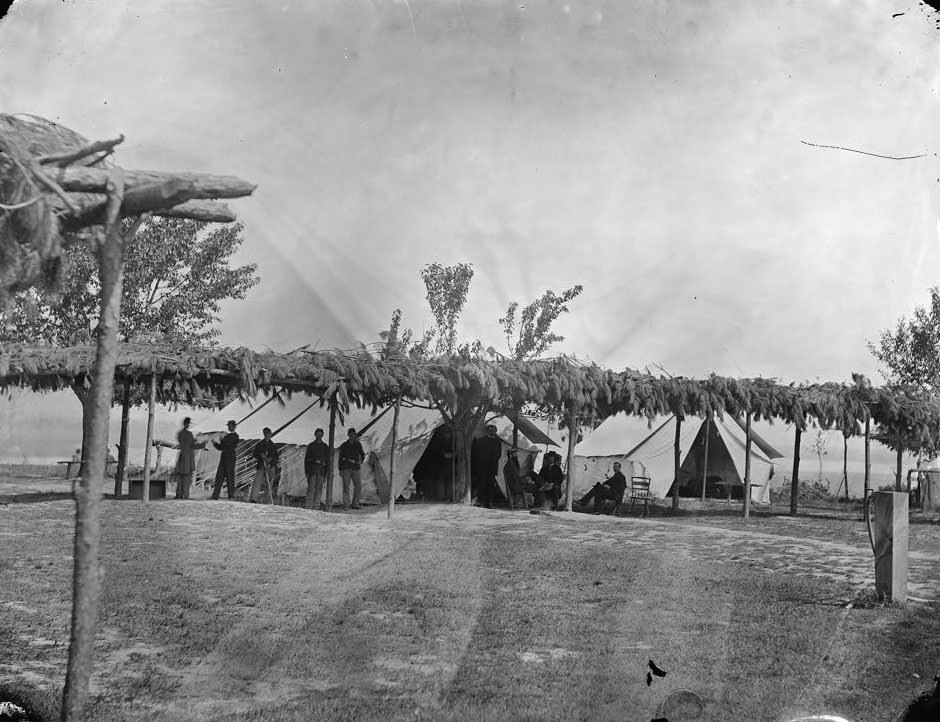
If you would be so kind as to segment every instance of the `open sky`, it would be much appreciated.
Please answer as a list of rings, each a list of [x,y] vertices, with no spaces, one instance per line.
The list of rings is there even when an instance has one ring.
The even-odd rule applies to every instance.
[[[259,185],[253,197],[232,202],[246,229],[238,261],[259,263],[262,281],[245,302],[224,306],[222,342],[285,350],[305,344],[338,348],[375,340],[396,306],[404,310],[404,323],[419,331],[432,324],[418,270],[426,262],[471,262],[477,271],[459,333],[504,348],[497,320],[508,304],[580,283],[586,288],[557,327],[567,340],[554,348],[613,367],[660,365],[678,375],[722,374],[800,380],[846,380],[854,370],[878,376],[865,343],[926,299],[940,276],[938,226],[940,39],[935,13],[910,0],[824,2],[575,0],[321,0],[315,3],[238,0],[168,0],[161,2],[17,0],[0,23],[0,110],[44,115],[94,139],[127,136],[116,160],[127,167],[237,174]],[[888,155],[927,155],[898,161],[801,143],[838,145]]]

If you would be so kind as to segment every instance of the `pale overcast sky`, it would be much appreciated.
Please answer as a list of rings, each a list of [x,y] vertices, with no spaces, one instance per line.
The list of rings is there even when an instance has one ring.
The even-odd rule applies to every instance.
[[[660,363],[674,373],[845,380],[854,371],[877,372],[865,342],[928,298],[927,288],[940,281],[938,226],[940,39],[933,14],[912,0],[821,2],[737,2],[378,0],[260,3],[253,0],[145,2],[18,0],[0,24],[0,109],[56,119],[91,139],[127,135],[117,159],[124,166],[237,174],[258,184],[254,197],[231,203],[247,227],[240,261],[259,263],[262,281],[245,302],[225,307],[222,342],[286,350],[310,342],[326,348],[374,340],[398,305],[406,323],[419,329],[431,323],[418,270],[425,262],[472,262],[476,271],[460,335],[503,348],[497,320],[508,303],[580,283],[586,288],[557,329],[568,338],[555,349],[589,357],[615,368]],[[801,145],[801,140],[897,155],[929,154],[924,159],[895,161]]]

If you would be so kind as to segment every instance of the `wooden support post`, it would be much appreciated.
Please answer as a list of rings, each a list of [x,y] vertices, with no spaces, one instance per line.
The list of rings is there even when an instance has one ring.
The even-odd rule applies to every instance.
[[[125,240],[121,233],[118,215],[124,190],[123,176],[119,170],[111,170],[107,184],[108,200],[108,215],[104,230],[100,234],[97,253],[100,284],[100,309],[96,345],[96,359],[88,402],[90,408],[86,454],[87,467],[76,496],[71,628],[66,675],[62,698],[60,719],[64,722],[81,722],[85,717],[93,660],[102,574],[99,564],[101,503],[106,466],[109,413],[113,398],[113,385],[118,351],[117,336],[119,332]]]
[[[899,492],[902,491],[903,457],[903,448],[900,436],[898,439],[898,446],[896,460],[896,486],[895,491]]]
[[[864,444],[864,453],[865,463],[864,480],[863,515],[870,543],[873,553],[875,552],[875,546],[872,527],[870,497],[870,416],[865,421]]]
[[[456,488],[457,470],[457,446],[456,433],[451,433],[451,503],[457,504],[457,492]]]
[[[396,400],[392,428],[392,436],[391,451],[389,465],[389,489],[388,520],[392,520],[396,495],[395,490],[394,477],[395,457],[397,442],[399,417],[401,400],[401,395]]]
[[[672,501],[672,507],[673,511],[678,511],[679,507],[679,475],[681,460],[680,437],[682,420],[676,415],[676,427],[674,445],[674,479]]]
[[[794,516],[798,513],[799,490],[800,486],[799,479],[800,455],[802,429],[796,425],[795,432],[793,459],[793,466],[791,482],[790,501],[790,514]]]
[[[566,492],[565,511],[572,511],[573,501],[573,488],[575,467],[574,460],[574,451],[577,443],[578,427],[577,408],[576,404],[572,402],[569,409],[568,430],[568,442],[566,476]]]
[[[711,418],[710,413],[706,416],[705,425],[705,436],[704,445],[703,466],[701,492],[701,500],[704,501],[706,493],[706,485],[708,462],[709,440],[711,428]]]
[[[335,448],[336,404],[335,397],[331,397],[329,401],[330,411],[330,417],[328,435],[328,459],[326,483],[326,511],[332,511],[333,503],[334,463],[335,455]]]
[[[156,371],[151,376],[150,392],[148,403],[148,421],[146,439],[143,488],[142,499],[145,504],[149,502],[150,490],[150,467],[151,451],[153,443],[153,430],[155,409],[157,378]]]
[[[843,479],[845,486],[845,499],[847,503],[849,500],[848,477],[847,476],[847,446],[848,436],[844,435],[843,464]]]
[[[748,520],[750,511],[750,503],[751,481],[750,475],[751,467],[751,448],[752,444],[751,427],[751,415],[749,411],[746,415],[746,425],[745,432],[746,436],[745,451],[745,468],[744,491],[744,518]]]
[[[128,442],[130,407],[130,401],[131,385],[129,381],[125,379],[124,386],[124,391],[122,401],[122,416],[120,438],[117,469],[115,474],[114,489],[114,497],[119,498],[123,492],[123,484],[127,474],[128,456]]]

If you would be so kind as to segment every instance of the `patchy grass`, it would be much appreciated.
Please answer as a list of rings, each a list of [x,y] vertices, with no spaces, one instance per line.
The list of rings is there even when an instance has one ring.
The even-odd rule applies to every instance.
[[[866,566],[867,548],[851,534],[833,537],[831,520],[803,518],[795,525],[768,517],[747,522],[720,517],[639,520],[573,515],[538,515],[415,505],[400,510],[390,524],[382,513],[332,514],[234,503],[106,501],[103,546],[105,573],[90,720],[649,720],[672,691],[692,690],[706,706],[700,720],[773,720],[808,712],[841,714],[856,722],[890,719],[928,685],[940,662],[940,617],[917,605],[869,605],[855,575]],[[46,719],[54,718],[65,665],[70,597],[72,503],[65,501],[0,506],[0,683],[18,689]],[[647,685],[648,659],[668,672]],[[923,527],[925,545],[936,543],[937,527]]]

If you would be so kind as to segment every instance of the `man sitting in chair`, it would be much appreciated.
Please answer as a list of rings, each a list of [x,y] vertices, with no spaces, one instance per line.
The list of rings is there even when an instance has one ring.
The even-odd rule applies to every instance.
[[[599,513],[604,501],[611,500],[618,505],[622,500],[627,484],[625,477],[621,472],[621,465],[618,461],[613,463],[614,474],[603,482],[596,483],[594,486],[577,504],[583,506],[587,505],[593,497],[595,513]]]

